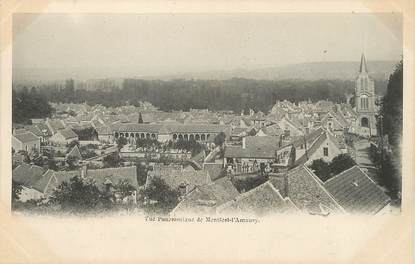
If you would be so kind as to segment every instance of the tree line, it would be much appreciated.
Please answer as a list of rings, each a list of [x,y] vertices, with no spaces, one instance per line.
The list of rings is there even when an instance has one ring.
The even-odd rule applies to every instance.
[[[149,184],[148,188],[137,188],[133,186],[126,180],[120,180],[114,184],[107,184],[104,188],[100,188],[94,180],[75,176],[68,181],[64,181],[54,190],[49,198],[32,199],[24,202],[20,201],[20,196],[23,189],[21,185],[13,181],[12,186],[12,208],[15,210],[46,214],[44,213],[55,214],[59,213],[80,214],[95,214],[113,212],[121,210],[126,210],[130,211],[138,208],[148,214],[167,214],[178,204],[180,195],[179,191],[171,189],[162,179],[155,177]],[[133,195],[135,192],[137,199]]]
[[[372,159],[378,167],[381,184],[387,188],[390,195],[398,203],[400,203],[401,197],[402,174],[401,173],[401,145],[403,130],[403,60],[396,67],[393,73],[390,75],[386,92],[382,100],[377,126],[381,133],[380,148],[377,150],[372,149],[371,154]],[[385,151],[387,147],[391,151]],[[385,140],[387,135],[388,142]]]
[[[12,90],[12,117],[13,123],[27,123],[30,119],[35,118],[42,118],[50,116],[53,110],[51,106],[48,102],[48,98],[47,98],[34,87],[29,90],[26,86],[22,90],[18,91]]]
[[[273,106],[276,100],[288,100],[294,102],[302,101],[310,99],[314,102],[321,100],[330,100],[334,102],[345,102],[345,94],[350,94],[354,92],[354,81],[336,80],[318,80],[314,81],[302,80],[259,80],[236,78],[227,80],[185,80],[181,79],[165,81],[159,80],[125,79],[121,88],[114,88],[109,91],[97,90],[75,89],[75,84],[73,80],[67,80],[64,87],[58,89],[49,87],[45,85],[39,87],[44,98],[51,102],[74,103],[82,103],[86,102],[91,105],[100,104],[113,107],[128,104],[139,106],[140,101],[147,101],[164,111],[197,109],[224,110],[232,110],[238,113],[248,108],[265,112]]]

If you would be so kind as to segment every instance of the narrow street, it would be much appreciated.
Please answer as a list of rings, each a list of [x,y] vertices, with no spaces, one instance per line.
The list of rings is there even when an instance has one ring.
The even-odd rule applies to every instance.
[[[365,167],[373,167],[374,165],[372,161],[370,160],[369,153],[370,143],[368,139],[359,139],[358,141],[354,142],[355,150],[356,148],[355,159],[356,163],[360,165],[358,166]]]
[[[375,166],[371,160],[369,155],[370,143],[368,139],[359,139],[358,141],[354,142],[355,150],[353,157],[360,168],[366,172],[370,178],[376,182],[378,182],[377,175],[377,170]]]

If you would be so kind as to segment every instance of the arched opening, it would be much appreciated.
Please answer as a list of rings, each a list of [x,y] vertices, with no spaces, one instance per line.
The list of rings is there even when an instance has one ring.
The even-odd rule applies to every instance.
[[[195,138],[196,140],[200,140],[200,135],[198,134],[196,134]]]
[[[141,138],[144,139],[145,138],[145,134],[143,133],[141,133]]]
[[[176,140],[177,138],[177,134],[173,134],[173,140]]]
[[[139,132],[138,134],[137,132],[135,135],[136,138],[139,138],[140,136]]]
[[[185,134],[184,137],[185,140],[188,140],[189,139],[188,134]]]
[[[115,138],[118,138],[119,137],[119,133],[117,132],[115,132]]]
[[[120,133],[120,137],[124,137],[124,133]]]
[[[178,138],[181,139],[183,139],[183,135],[181,134],[179,134]]]
[[[153,134],[151,134],[151,138],[154,139],[156,138],[156,136],[153,132]]]
[[[134,133],[130,133],[130,137],[134,137]]]
[[[201,140],[204,141],[205,141],[206,137],[205,134],[202,134],[201,136]]]
[[[194,135],[192,133],[189,138],[191,139],[189,140],[194,140]]]
[[[369,121],[367,117],[363,117],[361,120],[361,126],[364,127],[369,127]]]
[[[150,138],[150,134],[148,132],[146,135],[147,140],[148,139]]]

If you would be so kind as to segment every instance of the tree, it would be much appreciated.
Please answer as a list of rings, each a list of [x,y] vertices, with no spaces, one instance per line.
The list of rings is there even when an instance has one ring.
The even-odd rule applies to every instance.
[[[239,114],[244,108],[258,110],[267,111],[274,105],[276,100],[303,101],[310,99],[314,102],[327,99],[336,102],[345,102],[344,94],[351,94],[354,90],[354,81],[350,80],[345,81],[339,80],[317,80],[313,81],[296,79],[288,80],[254,80],[237,78],[226,80],[179,80],[159,81],[132,79],[125,79],[121,85],[107,90],[100,89],[88,90],[82,88],[74,90],[70,81],[65,89],[58,90],[55,84],[45,84],[38,88],[38,92],[44,98],[52,102],[66,102],[70,100],[75,103],[82,103],[86,101],[91,105],[98,104],[115,107],[123,104],[127,101],[133,102],[146,101],[163,111],[182,110],[186,111],[191,108],[202,109],[209,108],[213,110],[231,110]],[[378,84],[386,86],[384,82],[377,82],[376,87],[376,92],[384,90]]]
[[[380,183],[381,185],[386,187],[391,197],[397,200],[398,203],[400,203],[401,182],[400,179],[400,164],[397,164],[392,155],[388,154],[383,156],[385,157],[381,160],[382,164],[379,169],[379,177]]]
[[[329,179],[330,177],[331,172],[330,165],[327,161],[326,163],[323,159],[316,159],[318,160],[314,160],[310,166],[309,166],[314,172],[323,182]]]
[[[395,71],[390,75],[386,93],[383,98],[380,113],[383,117],[382,126],[383,124],[383,133],[389,136],[389,142],[393,148],[399,148],[399,145],[402,134],[402,125],[403,121],[402,117],[403,105],[403,62],[401,61],[396,67]]]
[[[23,162],[25,163],[29,163],[31,162],[28,152],[23,150],[21,150],[17,153],[24,156]]]
[[[350,168],[356,165],[355,161],[347,154],[341,154],[335,157],[334,157],[330,164],[330,170],[333,175],[336,175],[344,171],[345,170]]]
[[[90,144],[86,146],[81,146],[79,149],[81,155],[83,159],[87,159],[98,156],[97,155],[96,152],[93,150],[96,149],[95,145]]]
[[[140,186],[145,184],[147,177],[148,169],[145,163],[137,161],[135,165],[136,165],[137,179],[137,181]]]
[[[351,97],[349,102],[352,108],[354,108],[356,106],[356,102],[354,101],[356,101],[356,97],[354,96]]]
[[[262,177],[264,175],[266,171],[265,172],[266,168],[266,167],[265,163],[260,163],[260,173]]]
[[[139,116],[138,123],[143,123],[143,120],[141,112],[140,111]]]
[[[115,186],[116,191],[120,194],[121,198],[122,199],[129,196],[133,194],[134,191],[136,191],[136,188],[131,185],[128,180],[124,179],[120,179],[118,183]]]
[[[58,170],[58,168],[56,163],[57,162],[52,159],[48,159],[48,160],[47,164],[49,169],[57,171],[55,170]]]
[[[159,143],[156,139],[144,138],[137,138],[136,141],[136,147],[148,148],[151,147],[159,147],[160,145],[160,141]]]
[[[388,139],[392,153],[386,153],[381,145],[379,162],[377,163],[379,170],[379,175],[382,183],[388,190],[392,198],[396,199],[396,203],[400,203],[401,181],[401,145],[403,118],[403,64],[402,59],[395,69],[394,72],[390,75],[386,93],[382,100],[380,115],[383,118],[378,120],[378,126],[383,134],[388,136]]]
[[[118,153],[113,153],[103,158],[103,161],[104,167],[108,168],[111,167],[119,167],[121,164],[122,160]]]
[[[22,189],[23,189],[22,186],[14,181],[12,181],[12,205],[13,207],[18,200],[19,200]]]
[[[256,128],[252,128],[248,133],[248,136],[255,136],[257,133],[255,129]]]
[[[268,180],[268,176],[261,176],[250,177],[242,178],[235,177],[231,179],[232,182],[235,187],[238,191],[242,193],[250,190],[264,183]]]
[[[173,148],[191,152],[193,156],[201,152],[203,148],[203,146],[195,140],[193,139],[186,140],[184,139],[179,139],[173,143]]]
[[[117,146],[119,150],[123,148],[127,143],[127,139],[124,137],[120,137],[115,141],[117,142]]]
[[[226,139],[226,134],[223,132],[221,132],[215,136],[214,141],[215,145],[218,146],[222,146]]]
[[[74,170],[77,166],[76,165],[78,161],[78,159],[74,156],[68,156],[66,160],[66,164],[67,163],[70,170]]]
[[[52,194],[50,199],[50,203],[60,205],[62,210],[67,210],[77,212],[81,212],[92,211],[100,209],[109,202],[107,196],[102,193],[91,179],[83,179],[77,176],[72,178],[71,178],[69,182],[63,182],[56,188]]]
[[[153,206],[149,206],[151,210],[152,209],[158,209],[162,211],[160,212],[167,213],[169,212],[178,204],[180,195],[177,190],[173,190],[166,184],[164,180],[157,177],[153,177],[149,185],[144,189],[143,193],[143,197],[156,202],[155,208],[151,208]]]
[[[73,129],[73,130],[78,136],[79,140],[94,140],[97,138],[98,134],[94,127],[87,127],[89,128],[77,129]]]
[[[42,167],[47,163],[46,159],[45,159],[41,156],[38,155],[32,158],[32,162],[36,165],[40,167]]]
[[[30,91],[25,87],[20,91],[12,91],[12,118],[14,123],[30,123],[30,118],[42,118],[50,116],[52,109],[46,98],[39,93],[35,87],[31,87]]]

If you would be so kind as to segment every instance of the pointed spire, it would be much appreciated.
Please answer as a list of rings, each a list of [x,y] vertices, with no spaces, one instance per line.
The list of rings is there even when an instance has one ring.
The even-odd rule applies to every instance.
[[[359,72],[362,73],[367,73],[367,68],[365,56],[362,52],[360,67],[360,68]]]

